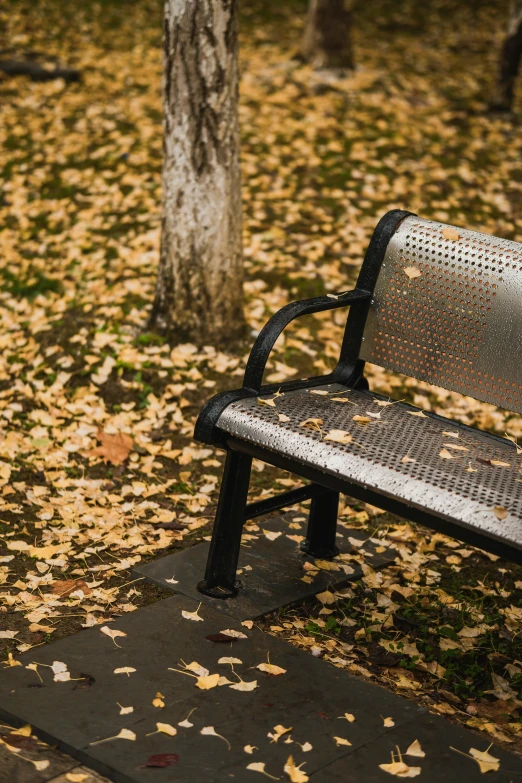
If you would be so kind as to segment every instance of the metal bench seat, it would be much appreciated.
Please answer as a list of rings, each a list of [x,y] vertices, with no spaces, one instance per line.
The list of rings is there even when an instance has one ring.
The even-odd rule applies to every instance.
[[[214,396],[202,410],[195,428],[196,439],[225,448],[227,457],[205,577],[198,589],[217,598],[236,595],[236,569],[244,520],[309,498],[311,502],[307,536],[301,547],[307,555],[324,558],[334,556],[339,493],[342,492],[522,564],[522,478],[520,449],[506,439],[429,414],[414,416],[415,410],[400,402],[381,406],[369,392],[364,370],[366,361],[522,415],[522,244],[429,220],[395,209],[382,218],[373,234],[354,290],[291,303],[272,316],[258,336],[249,357],[242,388]],[[276,339],[295,317],[343,307],[350,307],[338,362],[330,374],[275,386],[263,385],[263,372]],[[256,457],[297,474],[313,483],[271,499],[246,505],[252,459]],[[348,404],[334,401],[340,393],[349,398]],[[336,438],[332,430],[347,433]]]
[[[273,400],[275,407],[261,403],[255,398],[242,399],[228,406],[218,420],[218,428],[244,443],[243,450],[284,467],[291,461],[298,465],[309,466],[339,480],[345,494],[371,500],[384,507],[388,500],[399,501],[471,531],[474,544],[479,542],[476,532],[522,549],[522,459],[512,441],[422,411],[404,403],[396,403],[367,391],[350,390],[337,383],[263,398]],[[327,439],[333,430],[335,440]],[[248,449],[247,443],[259,448]]]

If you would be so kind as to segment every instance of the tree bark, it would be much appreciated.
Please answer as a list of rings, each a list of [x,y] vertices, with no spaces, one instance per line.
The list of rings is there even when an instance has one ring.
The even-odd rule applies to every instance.
[[[179,340],[222,346],[235,339],[243,330],[242,283],[241,201],[239,158],[237,0],[165,0],[163,101],[164,115],[163,212],[160,261],[155,297],[149,326]]]
[[[345,69],[351,69],[355,68],[352,42],[353,0],[310,0],[308,15],[301,48],[301,55],[316,68]]]
[[[502,47],[497,79],[490,102],[490,109],[498,111],[511,111],[513,103],[515,82],[519,69],[522,52],[522,0],[511,0],[510,13],[507,34]]]

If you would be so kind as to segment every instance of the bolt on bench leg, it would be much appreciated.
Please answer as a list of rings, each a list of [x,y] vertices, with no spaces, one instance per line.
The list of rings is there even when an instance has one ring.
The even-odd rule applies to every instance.
[[[320,495],[312,499],[306,539],[301,545],[302,551],[313,557],[320,558],[330,558],[335,556],[339,551],[335,544],[339,501],[339,492],[331,490],[326,490]]]
[[[245,512],[251,469],[252,457],[229,450],[227,455],[211,542],[204,579],[198,585],[198,591],[211,597],[223,599],[237,595],[236,574],[243,525],[245,520]]]

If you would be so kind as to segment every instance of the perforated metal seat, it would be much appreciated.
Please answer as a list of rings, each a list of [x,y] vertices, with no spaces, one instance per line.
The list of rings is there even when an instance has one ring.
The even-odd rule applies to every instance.
[[[286,392],[274,399],[275,407],[260,404],[256,398],[245,399],[231,404],[219,417],[218,426],[233,436],[343,479],[356,483],[474,529],[478,529],[522,547],[522,456],[517,455],[516,445],[505,439],[421,411],[404,403],[387,404],[383,397],[364,391],[350,390],[338,384]],[[336,430],[349,433],[353,440],[346,444],[327,439],[328,433]],[[370,421],[361,423],[353,420],[354,415]],[[505,508],[507,512],[500,525],[497,515],[503,516]]]
[[[270,511],[306,498],[312,499],[305,553],[323,557],[334,556],[338,496],[340,491],[522,563],[522,460],[515,445],[507,440],[430,414],[420,416],[404,403],[381,405],[369,392],[363,369],[366,361],[522,414],[522,245],[395,210],[382,217],[373,235],[354,291],[289,304],[276,313],[262,330],[251,352],[242,389],[217,395],[202,410],[195,430],[197,439],[225,447],[228,455],[207,568],[200,590],[219,597],[233,595],[242,524],[245,518],[260,513],[260,505],[246,506],[251,461],[254,456],[310,479],[314,483],[271,501]],[[257,401],[277,391],[277,386],[262,386],[264,368],[273,345],[287,324],[297,316],[346,306],[350,308],[338,364],[329,375],[281,385],[282,395],[273,396],[274,406]],[[332,440],[331,429],[348,433],[336,440]],[[334,401],[341,393],[349,399],[348,404]],[[302,426],[307,419],[317,420],[309,426]]]

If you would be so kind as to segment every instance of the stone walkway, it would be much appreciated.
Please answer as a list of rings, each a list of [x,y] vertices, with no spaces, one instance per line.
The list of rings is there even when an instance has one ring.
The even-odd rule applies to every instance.
[[[350,674],[253,627],[246,627],[227,603],[207,604],[185,595],[178,594],[120,618],[109,626],[113,638],[97,627],[22,654],[17,665],[0,671],[0,717],[15,726],[30,724],[36,736],[61,750],[54,767],[30,777],[19,777],[20,783],[69,783],[75,765],[84,765],[118,783],[147,783],[163,779],[184,783],[254,783],[266,773],[276,779],[318,783],[367,783],[391,781],[390,771],[380,767],[400,758],[425,783],[442,783],[460,779],[473,783],[483,779],[478,762],[468,754],[487,750],[487,739],[454,724],[397,695]],[[499,768],[490,772],[487,780],[509,783],[522,780],[522,758],[492,746],[490,752],[499,762]],[[192,550],[165,558],[173,575],[182,571]],[[403,755],[417,740],[424,755]],[[0,775],[0,783],[16,783],[17,778]],[[302,772],[291,772],[290,756]],[[94,783],[89,777],[79,783]],[[280,591],[284,580],[278,577]]]

